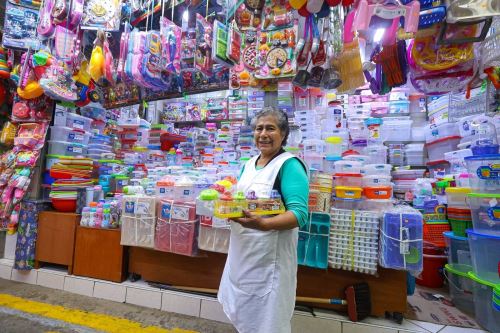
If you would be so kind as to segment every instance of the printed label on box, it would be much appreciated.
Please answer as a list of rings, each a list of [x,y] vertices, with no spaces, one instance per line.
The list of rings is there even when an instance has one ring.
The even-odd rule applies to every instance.
[[[172,208],[172,219],[180,220],[184,220],[185,221],[189,220],[189,207],[181,206],[174,205]]]

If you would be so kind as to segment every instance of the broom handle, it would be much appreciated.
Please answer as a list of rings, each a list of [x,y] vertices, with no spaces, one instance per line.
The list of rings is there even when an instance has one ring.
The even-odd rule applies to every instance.
[[[345,300],[337,299],[320,298],[310,297],[304,297],[298,296],[297,298],[296,296],[296,301],[301,302],[312,303],[329,304],[333,304],[344,305],[348,303]],[[182,290],[194,292],[199,292],[204,293],[215,294],[219,293],[217,289],[202,288],[196,287],[173,286],[172,287],[172,288]]]

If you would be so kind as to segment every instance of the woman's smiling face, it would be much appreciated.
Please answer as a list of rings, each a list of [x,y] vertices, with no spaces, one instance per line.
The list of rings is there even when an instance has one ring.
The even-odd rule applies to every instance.
[[[282,143],[284,139],[284,135],[278,126],[278,122],[275,116],[268,115],[258,118],[257,120],[254,132],[254,141],[256,146],[264,157],[270,157],[276,154],[282,146]]]

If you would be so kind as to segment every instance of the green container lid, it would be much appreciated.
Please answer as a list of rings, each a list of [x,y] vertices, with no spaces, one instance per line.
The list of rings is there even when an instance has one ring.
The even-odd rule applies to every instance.
[[[499,285],[485,280],[478,277],[477,276],[474,272],[468,272],[469,278],[478,283],[488,286],[492,288],[498,288],[499,286]]]
[[[470,193],[469,192],[468,197],[483,198],[500,198],[500,193]]]
[[[63,155],[58,155],[48,154],[47,153],[46,158],[61,158],[66,156]]]
[[[471,278],[468,274],[468,272],[464,272],[456,269],[449,264],[446,264],[445,266],[445,270],[454,274],[458,275],[462,277],[467,277],[465,278],[471,279]]]
[[[200,192],[199,199],[205,201],[210,201],[215,200],[219,197],[219,193],[215,190],[213,189],[208,189]]]
[[[123,164],[123,161],[119,160],[115,160],[101,159],[103,160],[98,160],[98,163],[110,163]]]

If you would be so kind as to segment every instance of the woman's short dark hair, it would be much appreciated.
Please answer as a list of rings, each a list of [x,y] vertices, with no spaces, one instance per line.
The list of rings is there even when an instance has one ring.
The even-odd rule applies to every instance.
[[[265,116],[273,116],[276,118],[278,127],[284,135],[284,139],[281,146],[286,146],[290,130],[288,121],[288,117],[286,113],[275,107],[265,107],[255,115],[251,122],[251,126],[253,130],[255,130],[258,119]]]

